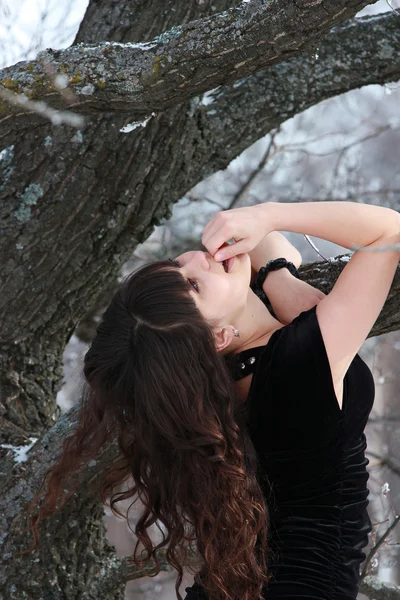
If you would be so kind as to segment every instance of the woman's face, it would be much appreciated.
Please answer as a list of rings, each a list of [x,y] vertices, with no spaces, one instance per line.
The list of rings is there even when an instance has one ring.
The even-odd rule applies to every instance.
[[[191,294],[203,316],[212,326],[222,326],[234,322],[235,316],[241,313],[247,301],[251,276],[251,265],[249,253],[237,254],[228,272],[225,272],[223,264],[214,260],[208,252],[196,251],[189,251],[178,256],[175,260],[180,272],[189,282],[192,288]]]

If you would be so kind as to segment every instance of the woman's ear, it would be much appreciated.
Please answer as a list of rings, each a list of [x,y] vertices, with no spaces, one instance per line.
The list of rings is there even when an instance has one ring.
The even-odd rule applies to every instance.
[[[229,346],[234,336],[234,330],[233,326],[225,326],[221,328],[215,328],[213,332],[214,334],[215,346],[218,352],[222,351]]]

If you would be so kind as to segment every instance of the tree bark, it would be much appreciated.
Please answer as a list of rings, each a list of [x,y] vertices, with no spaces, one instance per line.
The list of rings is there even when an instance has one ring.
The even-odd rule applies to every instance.
[[[55,73],[62,75],[77,99],[69,106],[76,111],[88,114],[113,111],[130,112],[140,117],[154,111],[166,110],[218,85],[227,85],[255,71],[311,51],[332,26],[352,16],[368,3],[357,0],[338,0],[334,2],[281,0],[267,3],[261,0],[253,1],[186,24],[176,26],[154,38],[151,42],[131,43],[105,42],[93,46],[78,44],[61,51],[48,49],[40,53],[35,61],[23,62],[4,69],[0,74],[0,84],[9,90],[24,94],[32,99],[41,99],[54,108],[65,107],[64,97],[55,90],[43,66],[49,65]],[[0,116],[20,111],[20,107],[14,107],[3,101],[0,105]]]
[[[24,444],[29,437],[39,438],[25,463],[15,463],[13,449],[2,448],[0,477],[4,494],[0,516],[4,559],[0,583],[9,598],[101,598],[101,581],[115,560],[102,525],[102,507],[92,493],[94,484],[117,453],[113,444],[84,472],[80,495],[71,499],[62,511],[42,525],[40,546],[35,554],[13,559],[12,554],[30,546],[32,540],[22,532],[24,509],[36,491],[44,473],[55,458],[76,415],[76,407],[56,422],[56,393],[60,389],[62,354],[66,342],[101,290],[106,288],[136,247],[152,233],[154,225],[170,215],[171,205],[202,179],[225,166],[242,151],[281,122],[319,101],[367,83],[380,83],[398,78],[399,58],[394,50],[399,36],[394,16],[371,19],[335,28],[319,46],[319,60],[309,56],[274,65],[264,73],[259,72],[213,91],[214,105],[203,104],[195,84],[184,89],[184,103],[169,108],[129,134],[119,132],[131,115],[107,114],[93,116],[84,130],[77,132],[68,126],[56,127],[30,115],[10,113],[0,121],[1,157],[0,253],[4,257],[1,273],[0,410],[2,441],[15,445]],[[143,42],[195,19],[213,16],[213,5],[221,12],[240,2],[216,0],[189,9],[180,2],[170,2],[171,9],[162,14],[158,2],[117,2],[102,1],[90,3],[77,40],[94,44],[107,40]],[[344,266],[340,261],[327,265],[307,265],[302,272],[306,280],[327,293]],[[399,282],[398,273],[383,312],[371,335],[399,329],[400,312],[395,308]],[[356,13],[366,2],[340,3],[309,3],[327,8],[325,29]],[[103,588],[104,598],[111,600],[123,597],[120,579],[112,586]],[[248,76],[257,60],[253,54],[241,73]],[[228,81],[223,74],[201,90]],[[299,49],[289,56],[300,55],[308,42],[299,40]],[[305,1],[294,4],[301,12],[307,9]],[[115,18],[117,13],[121,15],[120,29]],[[362,47],[363,63],[359,63],[359,52]],[[145,28],[140,11],[148,20]],[[112,19],[103,18],[109,9]],[[272,3],[285,8],[288,3]]]

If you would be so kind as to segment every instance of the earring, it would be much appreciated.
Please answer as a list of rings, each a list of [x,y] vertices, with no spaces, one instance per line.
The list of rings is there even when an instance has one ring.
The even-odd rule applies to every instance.
[[[235,328],[234,327],[233,332],[235,337],[240,337],[240,330],[239,330]]]

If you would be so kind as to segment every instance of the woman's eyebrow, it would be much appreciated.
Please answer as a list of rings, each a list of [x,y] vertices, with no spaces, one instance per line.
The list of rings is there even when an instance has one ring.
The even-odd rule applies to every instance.
[[[168,258],[167,260],[171,262],[175,267],[180,268],[179,265],[175,259]]]

